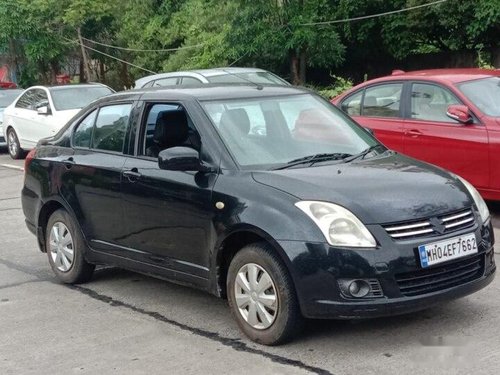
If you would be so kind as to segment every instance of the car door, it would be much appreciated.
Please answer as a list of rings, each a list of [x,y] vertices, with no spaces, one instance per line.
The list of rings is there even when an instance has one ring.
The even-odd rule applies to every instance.
[[[32,89],[33,93],[33,99],[32,110],[29,116],[26,126],[26,132],[25,139],[34,147],[40,139],[52,136],[55,134],[51,125],[54,120],[54,116],[53,114],[54,108],[52,108],[49,102],[48,93],[45,89],[40,88]],[[38,113],[38,109],[42,107],[47,107],[47,113]]]
[[[33,115],[34,95],[34,89],[28,89],[22,94],[16,102],[14,108],[9,113],[11,118],[6,122],[10,125],[12,125],[21,143],[21,147],[27,147],[26,140],[29,136],[29,118]]]
[[[125,162],[126,156],[123,152],[127,133],[129,128],[129,122],[132,102],[106,105],[87,113],[75,128],[72,137],[72,144],[73,154],[65,156],[61,161],[65,166],[66,172],[63,180],[64,196],[73,208],[92,249],[121,256],[125,253],[122,246],[127,240],[121,192],[120,188],[122,167]]]
[[[160,169],[158,165],[158,152],[163,149],[178,146],[185,146],[197,149],[204,155],[199,133],[184,106],[179,103],[146,103],[142,123],[140,129],[135,156],[127,159],[123,168],[122,189],[129,235],[127,245],[136,259],[163,268],[166,272],[175,271],[175,279],[189,274],[189,281],[201,285],[208,279],[209,255],[214,233],[212,222],[214,211],[211,202],[212,190],[217,174],[188,171],[173,171]]]
[[[412,82],[409,96],[408,117],[405,121],[404,144],[404,153],[415,158],[434,164],[451,171],[470,181],[475,187],[489,187],[488,159],[488,137],[486,127],[475,118],[472,124],[462,124],[446,115],[448,105],[462,103],[450,90],[438,84],[427,82]]]
[[[377,138],[388,147],[397,151],[403,151],[403,141],[404,121],[402,113],[401,99],[404,86],[403,82],[390,82],[370,86],[349,96],[341,102],[341,106],[342,110],[350,115],[361,125],[372,130]]]

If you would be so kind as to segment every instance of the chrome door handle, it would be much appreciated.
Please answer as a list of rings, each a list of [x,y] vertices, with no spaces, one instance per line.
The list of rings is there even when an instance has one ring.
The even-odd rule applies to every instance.
[[[123,176],[127,177],[131,182],[136,180],[140,178],[142,175],[138,170],[137,168],[133,168],[129,170],[123,170],[122,172]]]

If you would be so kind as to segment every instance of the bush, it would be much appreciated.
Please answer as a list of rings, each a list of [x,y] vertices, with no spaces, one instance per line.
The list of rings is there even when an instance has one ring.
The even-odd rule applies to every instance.
[[[325,98],[325,99],[330,100],[335,97],[347,90],[353,87],[353,83],[352,80],[331,74],[330,75],[334,80],[333,84],[325,87],[317,86],[307,86],[312,89]]]

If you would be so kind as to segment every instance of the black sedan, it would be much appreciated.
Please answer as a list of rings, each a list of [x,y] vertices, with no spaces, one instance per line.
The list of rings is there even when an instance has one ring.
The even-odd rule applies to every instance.
[[[117,266],[196,287],[227,299],[239,327],[255,342],[271,345],[287,341],[300,329],[303,318],[366,318],[419,311],[436,303],[468,295],[488,285],[494,278],[493,235],[488,209],[477,191],[466,181],[446,171],[390,151],[338,109],[309,91],[288,87],[253,85],[135,91],[115,94],[99,100],[83,110],[54,137],[43,141],[27,155],[22,200],[27,226],[37,236],[40,249],[47,254],[52,269],[63,283],[88,282],[97,263]]]

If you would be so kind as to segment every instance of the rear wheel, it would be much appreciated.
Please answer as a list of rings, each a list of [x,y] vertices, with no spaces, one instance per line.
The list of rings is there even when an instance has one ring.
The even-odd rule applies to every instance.
[[[228,273],[227,286],[227,292],[230,308],[241,330],[253,341],[267,345],[278,345],[291,339],[301,328],[303,319],[301,315],[294,287],[285,265],[270,246],[263,243],[247,245],[237,253],[231,262]]]
[[[13,129],[9,129],[7,136],[7,143],[9,154],[10,155],[12,159],[19,159],[22,157],[23,153],[16,133]]]
[[[82,235],[77,225],[70,215],[64,209],[58,209],[49,218],[46,231],[46,246],[49,263],[53,271],[60,280],[65,283],[81,283],[90,280],[94,270],[95,266],[86,262],[84,257],[85,243]]]

